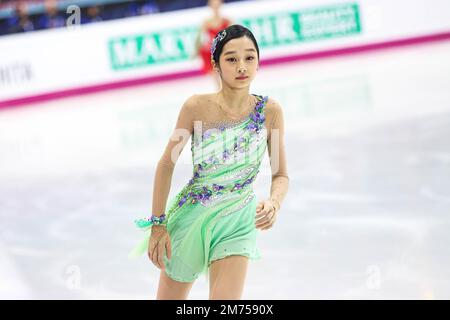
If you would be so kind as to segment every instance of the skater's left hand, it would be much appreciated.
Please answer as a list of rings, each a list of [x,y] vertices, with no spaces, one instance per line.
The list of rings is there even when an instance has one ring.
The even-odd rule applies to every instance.
[[[256,217],[255,215],[256,220],[255,225],[256,223],[256,228],[260,228],[261,230],[265,230],[271,228],[274,224],[277,218],[278,208],[276,202],[269,199],[266,200],[260,201],[256,208]]]

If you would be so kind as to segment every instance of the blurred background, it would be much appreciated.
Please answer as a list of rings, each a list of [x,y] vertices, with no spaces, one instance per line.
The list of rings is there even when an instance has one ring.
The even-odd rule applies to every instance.
[[[253,31],[260,47],[261,68],[249,91],[275,98],[284,107],[290,188],[274,228],[259,233],[258,243],[263,258],[250,263],[243,299],[450,299],[450,291],[450,97],[450,3],[445,0],[361,0],[349,2],[336,0],[182,1],[118,1],[110,0],[62,1],[1,1],[0,6],[0,299],[155,299],[160,271],[146,258],[128,259],[128,253],[143,238],[133,221],[150,213],[155,168],[174,127],[180,107],[190,95],[218,91],[205,54],[215,31],[228,23],[240,23]],[[175,167],[170,198],[190,179],[192,171],[191,151],[186,147]],[[270,167],[267,155],[253,188],[259,199],[268,197],[270,189]],[[204,278],[197,279],[189,298],[208,299],[208,284]]]

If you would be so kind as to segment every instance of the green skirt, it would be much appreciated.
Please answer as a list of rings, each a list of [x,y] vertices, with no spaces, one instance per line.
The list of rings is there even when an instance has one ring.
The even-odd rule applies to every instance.
[[[182,282],[192,282],[203,274],[208,281],[209,267],[212,261],[231,255],[242,255],[247,257],[251,260],[256,260],[261,258],[257,245],[258,230],[255,226],[255,219],[257,202],[252,187],[240,192],[235,192],[234,198],[229,198],[225,201],[220,201],[210,206],[205,206],[199,202],[183,206],[173,215],[168,217],[167,228],[171,240],[172,252],[171,260],[167,258],[167,252],[164,256],[165,271],[170,278]],[[130,254],[130,258],[139,256],[147,252],[151,228],[148,228],[142,241]],[[168,202],[169,207],[173,206],[178,200],[183,191]]]

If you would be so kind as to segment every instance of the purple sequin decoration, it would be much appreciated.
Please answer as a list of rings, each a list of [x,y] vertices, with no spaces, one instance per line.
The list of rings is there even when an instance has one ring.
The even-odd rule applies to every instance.
[[[180,208],[190,197],[192,203],[198,201],[207,200],[212,196],[214,192],[218,192],[227,188],[225,186],[214,183],[210,190],[208,187],[204,186],[196,192],[192,191],[182,197],[178,203]],[[245,127],[252,132],[259,133],[265,120],[265,117],[263,113],[263,107],[268,97],[264,97],[256,106],[254,111],[250,115],[250,123]],[[189,185],[193,185],[196,179],[198,179],[202,170],[209,165],[220,163],[218,158],[210,156],[208,160],[194,166],[194,171],[193,176],[189,181]],[[241,152],[245,151],[245,144],[246,140],[244,137],[240,137],[237,142],[233,144],[232,150],[224,150],[222,156],[223,160],[227,159],[233,152],[238,150]],[[255,174],[247,179],[242,183],[238,183],[234,184],[230,191],[237,190],[241,190],[246,186],[252,183],[259,171],[259,168]],[[208,129],[203,135],[203,138],[207,138],[212,134]],[[222,131],[226,128],[222,126],[220,128]]]

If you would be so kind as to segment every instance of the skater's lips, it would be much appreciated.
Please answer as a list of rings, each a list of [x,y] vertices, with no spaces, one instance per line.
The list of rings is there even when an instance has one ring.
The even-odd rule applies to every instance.
[[[240,77],[236,77],[236,79],[245,79],[249,77],[247,76],[238,76]]]

